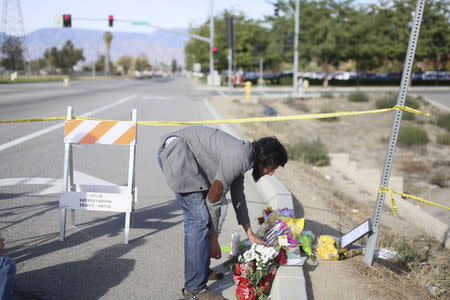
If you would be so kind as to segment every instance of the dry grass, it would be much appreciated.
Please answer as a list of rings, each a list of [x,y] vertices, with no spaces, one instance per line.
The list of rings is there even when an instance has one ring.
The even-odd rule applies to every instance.
[[[430,166],[426,163],[424,161],[404,160],[400,162],[401,166],[401,170],[407,174],[421,174],[426,173],[430,171]]]

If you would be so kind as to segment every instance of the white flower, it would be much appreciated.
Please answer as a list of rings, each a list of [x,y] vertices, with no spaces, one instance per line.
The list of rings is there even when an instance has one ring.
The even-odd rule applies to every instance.
[[[267,247],[263,245],[259,244],[252,244],[252,247],[248,250],[241,256],[239,258],[240,261],[249,262],[254,261],[258,262],[262,262],[263,264],[267,264],[271,259],[275,258],[278,254],[278,252],[272,247]]]

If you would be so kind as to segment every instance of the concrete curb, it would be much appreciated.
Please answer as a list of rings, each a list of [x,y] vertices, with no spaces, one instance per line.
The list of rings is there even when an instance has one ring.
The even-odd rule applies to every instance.
[[[300,300],[307,299],[306,284],[302,266],[281,266],[278,271],[273,283],[270,295],[272,300]],[[288,207],[287,208],[293,209],[293,200],[292,195],[283,184],[276,176],[265,176],[255,183],[256,189],[262,197],[267,205],[271,206],[275,209]],[[208,99],[204,99],[205,106],[215,119],[223,119],[214,108],[209,104]],[[226,132],[236,137],[240,138],[240,135],[230,126],[226,124],[220,124],[219,127]]]

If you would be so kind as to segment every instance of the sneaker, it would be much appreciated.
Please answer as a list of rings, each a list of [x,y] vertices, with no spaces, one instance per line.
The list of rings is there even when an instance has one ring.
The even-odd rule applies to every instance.
[[[208,280],[219,280],[223,279],[224,275],[222,272],[213,270],[211,269],[209,269],[209,273]]]

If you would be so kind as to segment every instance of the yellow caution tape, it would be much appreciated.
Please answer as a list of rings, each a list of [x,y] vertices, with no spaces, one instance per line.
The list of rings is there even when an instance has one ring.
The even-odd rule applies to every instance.
[[[402,105],[395,105],[394,107],[390,108],[374,110],[362,111],[343,112],[325,113],[301,115],[279,116],[266,117],[244,118],[237,119],[217,120],[189,121],[138,121],[137,124],[150,126],[173,125],[189,125],[212,124],[223,124],[227,123],[231,124],[242,123],[265,122],[284,121],[328,118],[357,115],[381,113],[396,110],[401,110],[416,114],[427,116],[431,116],[431,114],[424,112]],[[50,121],[59,120],[65,120],[65,117],[51,117],[47,118],[19,120],[0,121],[0,123],[9,123],[32,122]],[[72,119],[87,120],[103,120],[101,119],[82,117],[75,117]]]
[[[66,117],[60,116],[62,117],[56,117],[38,118],[29,119],[19,120],[12,120],[0,121],[0,123],[18,123],[35,122],[51,121],[58,120],[66,120]]]
[[[411,113],[418,114],[430,117],[431,116],[432,116],[431,114],[426,112],[422,112],[418,110],[412,108],[404,105],[395,105],[393,108],[393,109],[406,111]]]
[[[398,209],[397,209],[393,195],[394,193],[401,196],[405,198],[409,198],[417,201],[442,208],[449,209],[450,211],[450,207],[449,207],[436,203],[417,197],[404,193],[398,192],[384,186],[380,186],[379,192],[381,193],[385,193],[387,192],[391,201],[391,206],[394,214],[397,215],[398,213]]]

